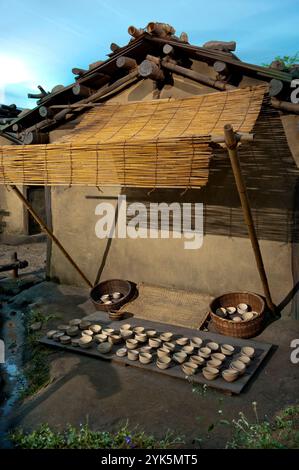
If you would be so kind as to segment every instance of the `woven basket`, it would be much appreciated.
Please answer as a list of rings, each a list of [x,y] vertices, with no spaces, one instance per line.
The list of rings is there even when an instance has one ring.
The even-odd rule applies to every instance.
[[[96,309],[107,312],[113,310],[113,311],[119,309],[123,305],[128,302],[132,295],[132,286],[129,281],[123,280],[114,279],[105,281],[98,284],[91,290],[90,294],[90,298]],[[111,294],[114,292],[120,292],[122,295],[121,299],[111,305],[106,305],[100,302],[100,297],[105,294]]]
[[[248,338],[256,336],[261,331],[264,318],[264,314],[265,304],[263,299],[257,294],[248,292],[241,292],[239,293],[229,293],[218,297],[213,300],[210,305],[210,312],[213,323],[218,332],[224,335],[242,338]],[[259,315],[251,320],[237,323],[231,320],[224,319],[215,314],[217,309],[221,307],[236,306],[240,303],[245,303],[250,306],[251,310],[256,311]]]

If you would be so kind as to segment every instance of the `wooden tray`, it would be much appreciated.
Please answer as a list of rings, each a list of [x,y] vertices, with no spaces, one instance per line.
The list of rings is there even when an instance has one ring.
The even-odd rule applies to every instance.
[[[238,354],[243,346],[251,346],[256,350],[255,355],[249,367],[246,368],[245,374],[241,376],[234,382],[228,383],[221,377],[211,381],[206,380],[200,371],[188,379],[194,383],[203,384],[233,394],[239,394],[255,373],[269,352],[272,346],[271,344],[225,336],[218,334],[187,328],[183,328],[178,326],[149,321],[136,318],[129,321],[133,326],[142,326],[148,329],[154,329],[159,333],[170,331],[176,336],[185,336],[189,338],[196,336],[202,338],[205,343],[209,341],[214,341],[220,344],[227,343],[233,345],[236,349],[235,353],[224,361],[224,368]],[[114,362],[118,364],[131,366],[180,379],[187,380],[180,366],[176,364],[169,368],[164,370],[159,369],[154,362],[146,365],[142,364],[138,361],[131,361],[126,357],[119,357],[115,355],[116,350],[120,348],[123,344],[113,345],[111,353],[107,354],[102,354],[98,352],[95,345],[88,349],[66,345],[60,343],[44,337],[39,342],[45,345],[97,358]],[[108,323],[109,327],[119,330],[123,323],[129,323],[127,318],[126,320]],[[104,324],[102,320],[101,322],[94,320],[94,323]],[[108,326],[106,323],[104,327]]]

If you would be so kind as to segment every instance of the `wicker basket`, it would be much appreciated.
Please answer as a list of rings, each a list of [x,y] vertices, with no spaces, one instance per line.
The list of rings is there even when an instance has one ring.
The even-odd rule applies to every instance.
[[[105,281],[98,284],[91,290],[90,295],[91,300],[97,310],[107,311],[120,309],[119,308],[123,305],[129,301],[132,296],[132,286],[129,281],[123,280],[114,279]],[[119,300],[111,305],[106,305],[100,302],[100,297],[105,294],[111,294],[114,292],[119,292],[123,295]]]
[[[224,335],[242,338],[248,338],[256,336],[261,331],[264,318],[264,314],[265,304],[263,299],[257,294],[248,292],[242,292],[238,293],[228,293],[214,299],[210,305],[210,312],[213,323],[218,332]],[[215,314],[217,308],[222,307],[235,306],[240,303],[245,303],[250,306],[252,310],[258,313],[258,316],[248,321],[238,322],[238,323],[231,320],[224,319]]]

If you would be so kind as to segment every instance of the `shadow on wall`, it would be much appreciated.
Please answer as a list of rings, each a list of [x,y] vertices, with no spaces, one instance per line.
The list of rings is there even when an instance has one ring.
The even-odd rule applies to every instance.
[[[0,234],[3,233],[4,230],[6,226],[6,222],[5,222],[4,218],[10,215],[11,214],[7,211],[0,209]]]
[[[299,217],[299,177],[299,171],[295,163],[289,148],[279,115],[272,109],[264,108],[253,130],[256,137],[254,144],[240,145],[239,154],[241,164],[247,187],[258,238],[286,243],[299,241],[298,223]],[[176,202],[180,204],[188,202],[204,202],[204,234],[220,235],[234,237],[248,237],[247,230],[244,220],[236,187],[227,152],[223,148],[217,147],[210,165],[210,172],[208,184],[200,190],[189,190],[182,195],[182,190],[163,190],[159,189],[152,192],[148,189],[142,189],[124,188],[122,192],[129,200],[141,202],[147,205],[151,202]]]

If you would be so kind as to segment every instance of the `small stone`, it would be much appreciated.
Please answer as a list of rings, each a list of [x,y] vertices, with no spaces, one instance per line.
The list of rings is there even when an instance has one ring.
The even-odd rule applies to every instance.
[[[30,326],[30,330],[32,331],[36,331],[40,330],[42,326],[42,322],[34,322],[36,323],[32,323]]]

